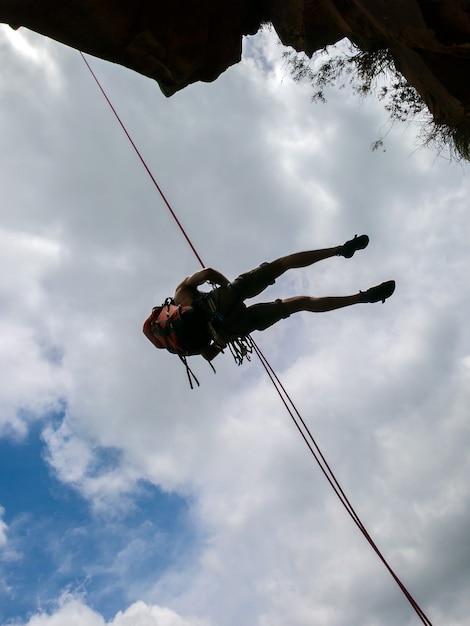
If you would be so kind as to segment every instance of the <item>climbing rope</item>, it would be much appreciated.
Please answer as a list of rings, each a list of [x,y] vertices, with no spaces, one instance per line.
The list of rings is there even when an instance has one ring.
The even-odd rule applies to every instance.
[[[311,432],[279,378],[257,345],[253,342],[253,350],[257,355],[291,418],[325,477],[348,513],[354,522],[391,575],[425,626],[433,626],[430,621],[406,587],[391,567],[370,535],[347,497],[317,444]]]
[[[250,359],[252,353],[256,354],[286,409],[308,448],[334,492],[354,522],[393,578],[422,622],[426,626],[434,626],[389,564],[363,524],[339,483],[316,442],[311,432],[284,386],[266,358],[250,335],[240,340],[231,344],[230,349],[237,363],[241,364],[244,358]],[[206,267],[203,261],[157,182],[118,114],[81,50],[80,55],[128,139],[181,232],[202,268]]]
[[[152,173],[122,121],[109,98],[92,69],[84,55],[81,51],[79,51],[82,58],[92,76],[120,125],[149,176],[181,232],[201,266],[204,267],[204,263],[182,225]]]

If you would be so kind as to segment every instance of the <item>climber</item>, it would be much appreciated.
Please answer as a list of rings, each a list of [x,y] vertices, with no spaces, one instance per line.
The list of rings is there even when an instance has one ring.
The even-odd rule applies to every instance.
[[[262,263],[259,267],[241,275],[231,282],[222,274],[211,268],[205,268],[184,279],[177,287],[173,298],[169,298],[162,307],[156,307],[144,326],[144,333],[158,347],[165,347],[171,351],[184,356],[200,354],[209,362],[224,349],[227,343],[249,334],[255,330],[263,330],[294,313],[302,311],[323,312],[362,303],[384,302],[395,291],[395,282],[391,280],[371,288],[366,291],[346,296],[331,296],[325,297],[297,296],[268,303],[262,303],[246,306],[244,301],[258,295],[289,269],[309,266],[319,261],[336,256],[351,258],[357,250],[363,249],[370,243],[367,235],[356,236],[341,246],[297,253],[282,257],[270,263]],[[165,317],[165,306],[167,319],[171,308],[178,312],[178,321],[171,325],[172,331],[158,328],[157,321]],[[214,287],[207,294],[197,288],[208,281]],[[170,333],[174,335],[171,346],[166,336],[161,342],[161,336]]]

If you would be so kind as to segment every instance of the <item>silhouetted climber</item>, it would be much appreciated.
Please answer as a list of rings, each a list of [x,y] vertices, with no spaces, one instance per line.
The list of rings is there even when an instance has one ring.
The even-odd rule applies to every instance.
[[[295,253],[278,259],[270,263],[263,263],[259,267],[241,275],[231,282],[217,270],[205,268],[184,279],[177,287],[173,298],[168,298],[161,307],[155,307],[144,325],[144,333],[158,348],[165,348],[183,357],[200,353],[209,362],[230,342],[245,337],[255,330],[264,330],[294,313],[302,311],[325,312],[361,303],[383,302],[395,291],[395,281],[389,281],[352,295],[323,297],[299,296],[246,306],[244,301],[258,295],[289,269],[309,266],[319,261],[336,256],[351,258],[357,250],[363,249],[370,243],[367,235],[356,236],[341,246],[317,250]],[[212,283],[213,289],[206,294],[197,288],[207,282]]]

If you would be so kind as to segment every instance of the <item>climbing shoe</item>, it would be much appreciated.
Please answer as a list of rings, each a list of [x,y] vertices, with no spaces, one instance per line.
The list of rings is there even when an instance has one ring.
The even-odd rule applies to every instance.
[[[360,302],[365,303],[373,303],[381,301],[384,303],[386,299],[390,297],[393,293],[395,289],[395,281],[392,280],[381,283],[383,284],[369,288],[366,292],[360,292],[361,295]]]
[[[359,236],[355,235],[355,237],[344,244],[343,245],[337,255],[347,258],[351,258],[357,250],[360,250],[366,248],[369,242],[369,238],[367,235],[363,235]]]

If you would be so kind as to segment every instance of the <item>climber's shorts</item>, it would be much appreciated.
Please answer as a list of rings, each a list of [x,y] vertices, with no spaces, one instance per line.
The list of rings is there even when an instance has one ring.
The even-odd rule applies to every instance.
[[[246,307],[244,314],[240,317],[245,330],[245,334],[250,333],[255,330],[264,330],[283,319],[287,318],[290,314],[286,311],[286,307],[280,298],[272,302],[262,303],[256,304]]]
[[[249,306],[245,304],[244,300],[255,296],[259,294],[276,281],[272,267],[269,263],[263,263],[257,268],[242,274],[226,286],[215,289],[211,294],[216,310],[220,313],[220,320],[218,326],[222,335],[227,339],[245,336],[256,330],[264,330],[282,319],[288,318],[290,314],[286,310],[286,305],[279,299],[272,302],[260,303]]]
[[[275,284],[275,276],[271,264],[265,262],[258,267],[252,270],[242,274],[232,281],[229,286],[237,291],[242,300],[253,297],[259,294],[269,286]]]

